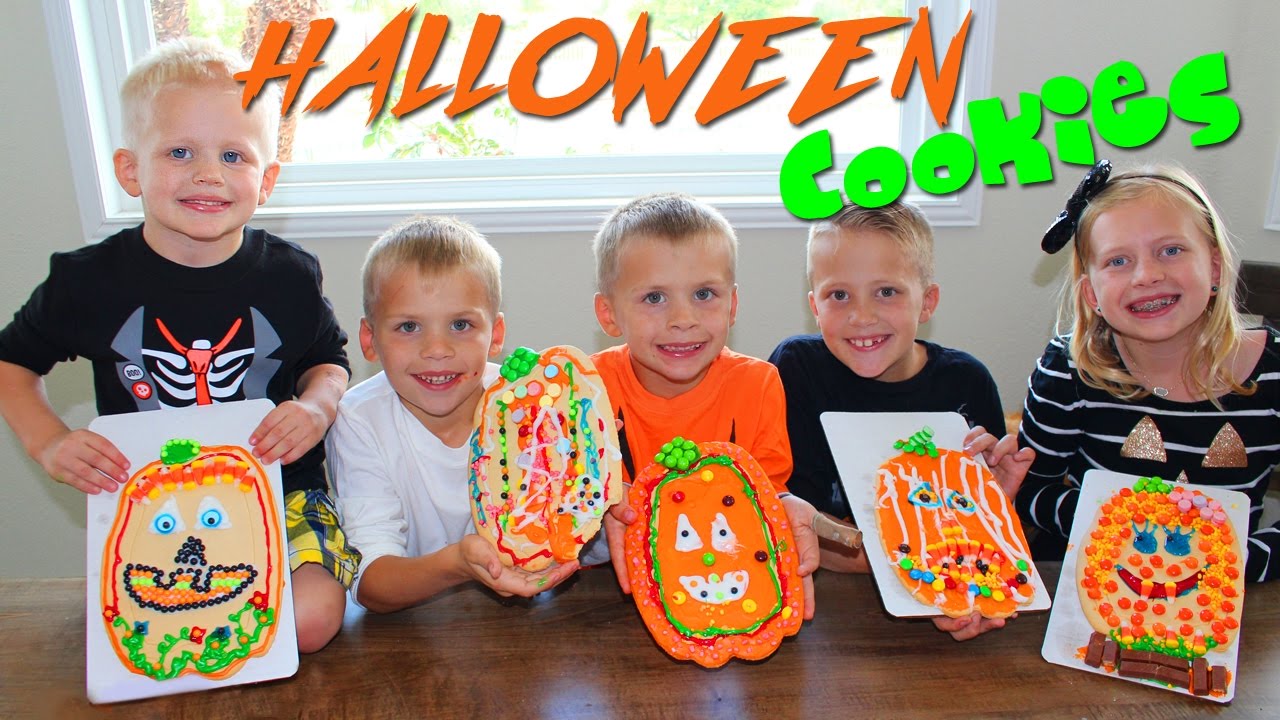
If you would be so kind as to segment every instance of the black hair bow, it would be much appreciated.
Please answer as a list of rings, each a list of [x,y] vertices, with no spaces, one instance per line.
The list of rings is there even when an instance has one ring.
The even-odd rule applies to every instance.
[[[1043,236],[1041,246],[1046,253],[1053,254],[1061,250],[1074,237],[1080,217],[1089,201],[1099,193],[1106,185],[1112,170],[1112,164],[1106,159],[1097,162],[1087,173],[1067,202],[1065,210],[1059,214]]]

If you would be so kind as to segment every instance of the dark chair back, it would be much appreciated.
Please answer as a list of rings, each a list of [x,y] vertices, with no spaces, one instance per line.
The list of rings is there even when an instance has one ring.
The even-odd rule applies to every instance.
[[[1248,314],[1261,316],[1265,324],[1273,328],[1280,329],[1280,264],[1246,261],[1241,265],[1240,276],[1242,289],[1241,310]]]

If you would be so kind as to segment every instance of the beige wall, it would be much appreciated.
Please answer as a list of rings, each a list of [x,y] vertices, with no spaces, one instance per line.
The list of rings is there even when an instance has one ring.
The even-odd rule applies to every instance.
[[[1069,75],[1089,83],[1101,68],[1120,59],[1136,62],[1159,95],[1179,66],[1202,53],[1226,51],[1233,96],[1245,117],[1239,134],[1225,145],[1194,151],[1187,142],[1190,126],[1174,121],[1158,142],[1132,153],[1108,150],[1104,154],[1122,165],[1151,158],[1181,161],[1205,180],[1247,258],[1280,262],[1280,235],[1262,228],[1276,152],[1280,111],[1271,31],[1280,24],[1280,9],[1274,3],[1118,2],[999,3],[991,94],[1009,101],[1056,75]],[[944,300],[925,334],[935,341],[969,350],[990,366],[1010,410],[1021,404],[1025,378],[1049,334],[1062,260],[1041,255],[1037,239],[1080,176],[1079,168],[1067,167],[1062,182],[986,189],[980,227],[938,231],[938,273]],[[80,246],[81,239],[43,18],[37,2],[12,3],[0,28],[0,82],[8,109],[0,113],[1,205],[6,223],[0,272],[0,317],[8,318],[47,270],[48,254]],[[590,307],[588,235],[584,234],[493,237],[505,260],[509,347],[567,342],[594,349],[609,344],[596,327]],[[0,431],[0,467],[7,469],[0,496],[0,577],[83,575],[85,503],[78,493],[47,479],[6,429]],[[731,340],[737,350],[765,356],[782,336],[812,329],[805,302],[801,231],[743,231],[739,320]],[[347,330],[356,329],[359,315],[358,266],[368,241],[322,241],[293,238],[318,254],[327,272],[326,287]],[[56,369],[47,382],[53,405],[71,426],[84,426],[94,415],[89,366],[78,363]],[[367,377],[374,369],[355,357],[356,379]],[[1159,31],[1147,8],[1158,8],[1160,26],[1175,29]]]

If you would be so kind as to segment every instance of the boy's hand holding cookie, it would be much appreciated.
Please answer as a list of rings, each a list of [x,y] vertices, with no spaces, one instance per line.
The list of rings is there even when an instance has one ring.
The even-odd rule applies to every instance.
[[[102,436],[86,429],[65,432],[53,438],[36,457],[50,477],[88,494],[97,494],[102,491],[112,492],[117,489],[117,483],[127,482],[128,461],[115,445]]]
[[[537,572],[532,572],[505,566],[498,555],[496,549],[485,539],[475,534],[468,534],[458,543],[463,566],[463,572],[488,587],[501,596],[506,597],[517,596],[530,597],[555,587],[568,578],[578,569],[578,561],[572,561],[559,565],[553,565]]]

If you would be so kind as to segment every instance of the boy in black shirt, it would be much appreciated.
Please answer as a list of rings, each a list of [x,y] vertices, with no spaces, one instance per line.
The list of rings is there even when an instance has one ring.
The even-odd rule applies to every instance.
[[[321,649],[341,628],[346,594],[360,555],[347,545],[325,487],[322,441],[350,376],[343,333],[322,290],[319,262],[298,246],[244,225],[271,193],[281,165],[276,160],[278,106],[262,100],[245,112],[234,74],[247,66],[242,59],[207,41],[181,40],[161,46],[134,67],[121,90],[126,145],[113,154],[116,177],[128,194],[142,198],[145,222],[88,247],[52,256],[49,275],[0,335],[0,410],[28,453],[51,477],[87,493],[111,492],[128,479],[128,462],[112,443],[87,429],[70,430],[48,405],[43,378],[56,363],[82,356],[92,361],[98,413],[109,414],[267,397],[277,404],[246,441],[263,463],[282,461],[298,647],[303,653]]]
[[[916,339],[918,325],[928,321],[939,303],[940,290],[933,280],[933,236],[927,221],[916,207],[897,201],[881,208],[847,207],[838,214],[811,227],[808,247],[809,302],[822,334],[789,337],[776,348],[769,359],[778,367],[786,395],[788,429],[795,467],[787,488],[831,516],[847,519],[852,515],[819,419],[822,412],[960,412],[973,428],[965,443],[971,453],[982,452],[1011,498],[1035,453],[1028,449],[1017,451],[1016,438],[1008,436],[998,442],[984,427],[1003,435],[1003,414],[996,386],[987,368],[970,354]],[[869,572],[863,551],[823,542],[820,566],[840,572]],[[975,635],[979,626],[966,618],[963,622],[944,619],[938,626],[955,633],[967,627]]]

